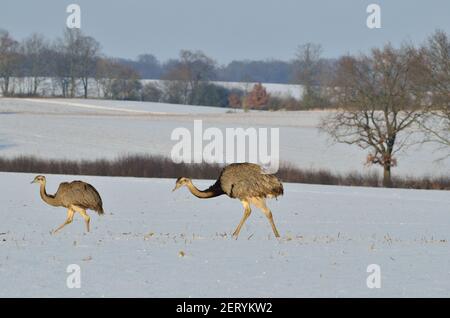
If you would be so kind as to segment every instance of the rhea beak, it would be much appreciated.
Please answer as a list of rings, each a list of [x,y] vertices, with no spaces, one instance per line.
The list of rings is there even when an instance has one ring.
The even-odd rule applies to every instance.
[[[36,180],[34,180],[29,183],[32,184],[36,183]]]

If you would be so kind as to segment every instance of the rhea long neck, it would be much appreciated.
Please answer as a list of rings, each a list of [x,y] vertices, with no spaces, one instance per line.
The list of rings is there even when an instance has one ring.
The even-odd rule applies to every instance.
[[[193,185],[192,181],[189,180],[189,181],[186,185],[191,193],[195,196],[199,198],[210,198],[218,196],[223,194],[223,191],[221,191],[216,187],[212,186],[206,190],[200,190],[195,186]]]
[[[46,186],[45,182],[40,184],[40,195],[43,201],[44,201],[48,204],[54,206],[59,206],[59,201],[52,195],[48,195],[46,191]]]

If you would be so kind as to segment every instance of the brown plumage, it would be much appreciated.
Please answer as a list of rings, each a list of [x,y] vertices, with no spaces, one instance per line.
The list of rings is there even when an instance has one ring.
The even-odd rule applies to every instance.
[[[251,213],[250,204],[260,208],[267,217],[272,227],[275,236],[280,237],[273,221],[272,213],[265,203],[265,199],[276,197],[283,195],[283,186],[280,180],[274,175],[266,174],[259,165],[250,163],[235,163],[227,166],[223,169],[218,179],[212,186],[207,189],[202,191],[194,186],[191,179],[183,177],[177,179],[174,191],[184,185],[186,185],[192,194],[199,198],[211,198],[225,194],[232,198],[236,198],[240,200],[244,207],[244,216],[233,234],[236,238],[238,236],[242,226]]]
[[[102,200],[97,190],[91,185],[82,181],[74,181],[70,183],[65,182],[61,183],[57,191],[53,196],[46,193],[46,178],[43,176],[36,176],[32,183],[40,183],[40,195],[43,200],[51,206],[60,207],[64,207],[68,209],[67,217],[65,222],[53,232],[55,233],[61,229],[66,225],[72,222],[75,212],[79,212],[85,221],[87,230],[89,232],[89,228],[90,218],[85,211],[89,209],[97,212],[100,215],[104,214]]]

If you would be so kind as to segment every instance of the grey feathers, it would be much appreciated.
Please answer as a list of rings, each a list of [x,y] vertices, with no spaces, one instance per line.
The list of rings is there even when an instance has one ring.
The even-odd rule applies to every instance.
[[[99,194],[95,188],[91,185],[87,183],[80,181],[74,181],[70,183],[61,183],[54,197],[61,202],[64,207],[69,207],[72,205],[78,206],[84,209],[88,209],[96,211],[99,215],[104,213],[102,200]]]
[[[259,165],[248,163],[235,163],[229,165],[223,169],[219,179],[222,190],[229,196],[233,198],[243,199],[253,197],[259,198],[276,197],[283,194],[283,186],[280,180],[275,175],[265,174]]]

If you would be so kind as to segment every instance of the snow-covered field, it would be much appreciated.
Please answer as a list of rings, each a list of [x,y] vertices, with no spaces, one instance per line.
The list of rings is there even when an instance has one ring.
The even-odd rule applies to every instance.
[[[55,236],[48,233],[65,220],[65,209],[51,207],[42,202],[38,193],[38,186],[29,184],[35,175],[0,173],[0,297],[92,297],[170,297],[314,297],[385,297],[389,296],[410,297],[450,297],[449,209],[450,197],[447,191],[430,191],[285,184],[285,197],[269,202],[282,237],[278,241],[273,237],[269,224],[261,212],[255,209],[244,227],[238,240],[233,240],[229,235],[242,217],[241,203],[223,196],[207,200],[198,200],[184,189],[171,193],[175,180],[95,177],[48,176],[48,193],[53,193],[61,181],[81,179],[94,185],[103,197],[106,214],[100,217],[90,212],[92,232],[86,235],[81,217],[77,214],[74,221]],[[367,266],[375,263],[381,268],[381,289],[369,289],[366,284]],[[81,267],[81,289],[69,289],[66,284],[67,268],[72,263]],[[212,181],[197,181],[198,187],[206,187]]]
[[[145,153],[169,156],[172,148],[177,143],[170,139],[172,131],[179,126],[193,129],[193,120],[202,118],[204,129],[213,126],[219,128],[223,131],[227,128],[240,127],[270,128],[275,127],[280,129],[280,159],[303,168],[323,168],[337,172],[359,171],[366,172],[377,168],[367,168],[364,164],[367,153],[354,146],[331,143],[327,135],[319,132],[317,125],[326,112],[318,111],[282,112],[231,112],[227,109],[214,107],[177,105],[153,103],[71,99],[16,99],[0,98],[0,156],[36,155],[41,157],[77,159],[112,158],[125,154]],[[394,169],[394,174],[403,175],[441,175],[450,171],[450,160],[435,161],[444,155],[434,152],[434,145],[414,146],[406,153],[400,153],[397,157],[399,166]]]
[[[60,182],[81,179],[94,185],[102,195],[106,214],[100,217],[91,212],[91,233],[85,234],[82,219],[77,215],[74,222],[55,235],[49,233],[65,220],[65,209],[49,207],[39,197],[38,186],[29,184],[35,175],[15,173],[0,173],[0,296],[96,297],[219,297],[297,297],[328,296],[333,297],[450,296],[449,212],[450,196],[448,191],[429,191],[285,184],[285,197],[269,203],[282,238],[276,241],[265,217],[255,208],[237,241],[229,237],[243,215],[241,203],[224,196],[207,200],[198,200],[184,189],[171,193],[175,180],[68,176],[48,176],[48,193],[55,192]],[[333,171],[369,171],[363,165],[365,153],[354,147],[330,144],[325,135],[318,133],[317,124],[327,112],[230,112],[220,108],[148,103],[71,99],[2,99],[0,103],[0,156],[35,155],[40,157],[77,159],[114,158],[120,155],[142,153],[168,156],[175,141],[169,140],[173,129],[180,127],[193,128],[194,119],[202,119],[205,127],[279,127],[281,159],[301,167],[327,168]],[[410,150],[411,156],[400,155],[395,173],[406,175],[443,174],[450,172],[450,161],[434,162],[440,155],[426,146]],[[366,284],[367,268],[372,263],[381,267],[381,289],[369,289]],[[81,289],[71,289],[66,286],[67,268],[72,263],[81,267]],[[195,181],[201,187],[205,187],[213,181]]]

